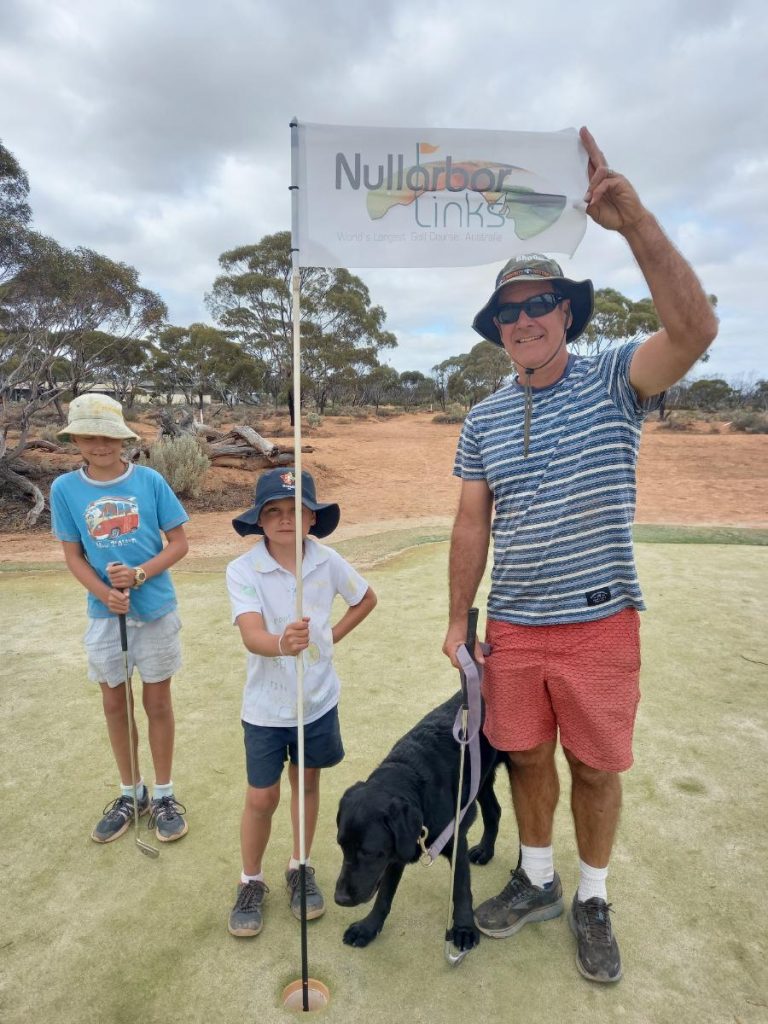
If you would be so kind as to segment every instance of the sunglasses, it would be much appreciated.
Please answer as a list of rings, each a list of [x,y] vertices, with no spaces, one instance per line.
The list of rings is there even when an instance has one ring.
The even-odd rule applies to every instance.
[[[504,303],[497,308],[495,315],[496,320],[501,324],[513,324],[517,322],[521,312],[525,312],[529,318],[540,318],[552,312],[560,303],[564,301],[565,297],[556,293],[549,292],[534,296],[520,303]]]

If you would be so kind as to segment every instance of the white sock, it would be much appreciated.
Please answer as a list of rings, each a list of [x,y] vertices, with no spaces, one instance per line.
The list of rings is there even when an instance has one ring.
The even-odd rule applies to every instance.
[[[553,848],[551,845],[546,847],[532,847],[521,844],[521,867],[525,872],[532,884],[541,888],[554,880]]]
[[[156,782],[153,788],[153,799],[160,799],[164,797],[169,797],[173,796],[173,782],[170,781],[166,784],[158,785]]]
[[[606,883],[608,872],[608,867],[602,868],[595,868],[579,859],[580,874],[577,898],[582,903],[594,897],[598,897],[607,903],[607,894]]]
[[[139,801],[143,800],[145,792],[145,785],[142,777],[136,785],[136,792],[137,800]],[[121,795],[132,799],[134,790],[132,785],[126,785],[121,783]]]
[[[241,874],[241,883],[244,885],[252,881],[259,881],[264,882],[264,877],[263,872],[259,872],[258,874],[254,875],[248,875],[243,871]]]

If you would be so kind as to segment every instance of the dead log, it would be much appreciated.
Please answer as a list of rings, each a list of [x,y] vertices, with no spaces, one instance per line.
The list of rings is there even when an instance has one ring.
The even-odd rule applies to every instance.
[[[45,507],[45,496],[40,488],[17,472],[5,461],[0,461],[0,481],[4,481],[13,488],[30,498],[33,504],[32,509],[27,513],[26,520],[27,525],[31,526],[35,524]]]
[[[25,442],[22,450],[33,449],[41,449],[49,452],[60,453],[64,453],[67,451],[62,446],[43,439],[32,439]]]

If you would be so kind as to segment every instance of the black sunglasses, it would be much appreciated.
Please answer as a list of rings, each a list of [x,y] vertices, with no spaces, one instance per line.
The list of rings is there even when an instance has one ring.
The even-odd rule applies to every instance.
[[[497,307],[495,316],[500,324],[513,324],[517,322],[521,312],[525,312],[528,317],[535,318],[543,317],[554,310],[560,303],[564,301],[565,297],[553,292],[546,292],[532,297],[520,303],[505,303]]]

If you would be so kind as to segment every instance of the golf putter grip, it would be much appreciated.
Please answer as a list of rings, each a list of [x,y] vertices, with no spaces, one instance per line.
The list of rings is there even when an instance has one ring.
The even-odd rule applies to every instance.
[[[126,614],[118,614],[118,618],[120,634],[121,649],[125,654],[128,650],[127,635],[127,629]]]
[[[474,661],[474,655],[477,631],[479,612],[477,607],[473,607],[468,610],[467,623],[466,646],[470,656]]]

